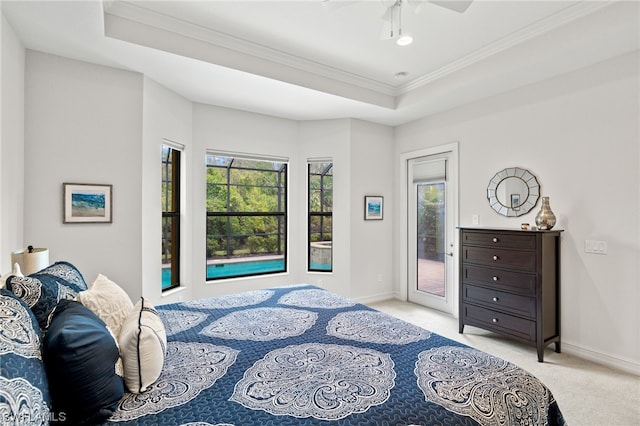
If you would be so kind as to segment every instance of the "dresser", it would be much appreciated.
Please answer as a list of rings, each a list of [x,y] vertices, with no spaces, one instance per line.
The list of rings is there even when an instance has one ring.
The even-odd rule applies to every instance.
[[[560,353],[560,238],[562,230],[540,231],[528,231],[509,229],[477,228],[460,228],[459,321],[459,332],[463,333],[465,324],[478,327],[533,345],[537,348],[538,361],[543,362],[544,348],[554,342],[556,352]]]

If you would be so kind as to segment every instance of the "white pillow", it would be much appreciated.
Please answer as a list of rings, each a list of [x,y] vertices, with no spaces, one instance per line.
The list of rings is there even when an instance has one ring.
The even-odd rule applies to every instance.
[[[78,293],[76,300],[96,314],[99,318],[103,320],[116,337],[119,335],[122,324],[133,310],[133,304],[127,293],[119,286],[100,273],[89,289]]]
[[[133,310],[122,326],[118,340],[124,369],[124,381],[130,392],[136,394],[146,391],[160,376],[164,363],[167,343],[165,327],[157,312],[151,304],[143,298],[135,304]]]

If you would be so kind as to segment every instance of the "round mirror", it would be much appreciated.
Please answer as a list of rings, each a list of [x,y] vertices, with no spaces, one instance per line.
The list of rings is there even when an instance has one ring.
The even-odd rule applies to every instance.
[[[516,167],[512,167],[503,170],[497,173],[490,181],[487,190],[487,197],[492,208],[497,212],[502,215],[510,217],[515,217],[523,215],[529,212],[537,203],[540,194],[538,181],[534,175],[527,170]]]

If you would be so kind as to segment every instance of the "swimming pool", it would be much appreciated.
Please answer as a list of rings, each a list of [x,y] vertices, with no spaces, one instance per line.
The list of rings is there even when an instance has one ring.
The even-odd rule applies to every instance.
[[[207,265],[207,279],[216,279],[234,277],[253,274],[283,272],[285,272],[284,259],[268,259],[266,260],[257,260],[227,263],[223,264],[211,264]],[[170,288],[171,272],[169,268],[162,268],[162,289]],[[310,268],[317,270],[331,271],[331,264],[322,264],[313,262]]]
[[[285,272],[285,264],[284,259],[271,259],[269,260],[263,260],[247,261],[219,264],[213,264],[207,265],[207,279],[216,279],[228,277],[275,272]]]
[[[310,265],[310,269],[313,271],[331,271],[332,269],[332,265],[330,264],[325,264],[321,263],[311,262]]]
[[[276,272],[285,272],[284,259],[269,259],[267,260],[258,260],[226,263],[222,264],[211,264],[207,265],[207,279],[215,279],[253,274]],[[169,268],[163,268],[162,273],[162,289],[170,287],[171,274]]]

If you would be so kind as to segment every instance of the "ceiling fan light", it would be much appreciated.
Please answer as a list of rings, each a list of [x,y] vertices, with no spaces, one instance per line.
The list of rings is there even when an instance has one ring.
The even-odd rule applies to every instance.
[[[413,37],[409,34],[405,34],[401,36],[396,40],[397,45],[402,46],[407,46],[413,43]]]

